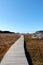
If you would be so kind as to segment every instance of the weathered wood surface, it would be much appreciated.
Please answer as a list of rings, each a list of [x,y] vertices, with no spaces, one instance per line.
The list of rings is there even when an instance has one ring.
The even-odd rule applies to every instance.
[[[24,48],[24,36],[21,36],[10,48],[3,58],[0,64],[1,65],[28,65],[28,63],[25,55]]]

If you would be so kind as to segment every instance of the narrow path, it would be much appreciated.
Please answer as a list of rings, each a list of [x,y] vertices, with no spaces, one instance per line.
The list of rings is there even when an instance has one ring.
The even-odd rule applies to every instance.
[[[29,65],[26,58],[24,50],[24,36],[22,35],[10,48],[3,58],[0,64],[3,65]]]

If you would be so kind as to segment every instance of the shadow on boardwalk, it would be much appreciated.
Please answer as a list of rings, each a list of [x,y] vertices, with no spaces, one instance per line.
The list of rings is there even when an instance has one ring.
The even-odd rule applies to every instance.
[[[24,48],[26,57],[29,65],[33,65],[32,62],[32,60],[28,52],[27,53],[26,44],[24,40]]]

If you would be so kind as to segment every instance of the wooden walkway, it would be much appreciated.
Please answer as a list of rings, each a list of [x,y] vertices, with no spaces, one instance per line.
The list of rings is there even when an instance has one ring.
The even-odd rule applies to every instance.
[[[6,54],[4,56],[0,64],[1,65],[29,65],[26,58],[24,50],[24,36],[22,35],[10,48]]]

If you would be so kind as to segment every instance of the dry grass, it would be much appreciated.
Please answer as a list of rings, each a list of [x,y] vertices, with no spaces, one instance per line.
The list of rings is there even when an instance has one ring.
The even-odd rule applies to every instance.
[[[31,35],[27,34],[29,35],[25,34],[27,35],[24,35],[26,44],[27,51],[28,51],[31,57],[33,65],[43,65],[43,39],[31,39]]]
[[[24,34],[24,38],[26,39],[24,39],[26,43],[27,52],[28,51],[31,57],[33,65],[43,65],[43,39],[31,39],[31,34]],[[20,36],[19,34],[2,34],[4,33],[0,34],[0,61],[1,61],[4,55],[11,46]]]
[[[5,33],[7,34],[2,33],[2,35],[0,32],[0,61],[1,61],[4,55],[8,50],[11,46],[20,36],[19,34],[11,34],[7,33],[9,34]]]

